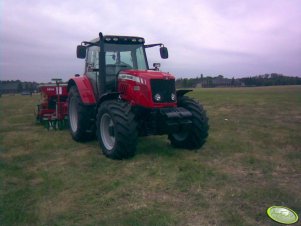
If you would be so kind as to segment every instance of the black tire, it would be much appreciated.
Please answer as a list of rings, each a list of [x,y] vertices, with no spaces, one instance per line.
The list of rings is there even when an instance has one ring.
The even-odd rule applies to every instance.
[[[68,120],[69,130],[73,139],[80,142],[90,140],[94,138],[95,138],[95,130],[93,131],[91,123],[91,109],[88,107],[83,105],[82,101],[76,86],[72,86],[69,91],[68,98]]]
[[[179,148],[193,149],[197,149],[201,147],[205,143],[208,136],[209,125],[208,124],[208,118],[205,111],[202,106],[202,105],[190,98],[185,96],[178,99],[178,106],[186,109],[192,113],[192,126],[190,130],[184,130],[168,134],[168,138],[170,141],[172,146]]]
[[[135,154],[138,134],[137,131],[137,123],[135,119],[135,116],[131,110],[131,106],[127,103],[122,101],[114,100],[109,100],[111,101],[106,101],[101,104],[98,110],[97,119],[97,138],[101,148],[104,155],[112,159],[123,159],[132,157]]]

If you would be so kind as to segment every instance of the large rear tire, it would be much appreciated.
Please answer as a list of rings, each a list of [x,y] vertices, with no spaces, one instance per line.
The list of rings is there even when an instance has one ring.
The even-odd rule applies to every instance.
[[[69,130],[73,139],[76,141],[86,141],[95,138],[95,129],[93,132],[93,127],[91,121],[91,110],[88,106],[84,106],[76,86],[72,86],[69,91],[68,98],[68,118]]]
[[[185,96],[178,99],[178,106],[186,109],[192,113],[192,124],[190,130],[185,129],[172,133],[167,136],[170,141],[172,146],[179,148],[193,149],[197,149],[201,147],[205,143],[208,136],[209,125],[208,124],[208,118],[204,109],[202,105],[190,98]]]
[[[138,134],[137,131],[137,123],[135,120],[135,116],[131,110],[131,106],[127,103],[122,101],[114,100],[106,101],[101,104],[98,110],[97,119],[97,138],[101,148],[104,155],[112,159],[122,159],[131,157],[135,155]]]

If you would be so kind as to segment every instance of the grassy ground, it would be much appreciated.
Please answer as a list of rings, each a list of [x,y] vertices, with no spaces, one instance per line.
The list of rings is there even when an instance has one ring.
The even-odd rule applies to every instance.
[[[286,87],[215,89],[198,89],[189,95],[203,102],[210,119],[210,134],[207,142],[203,148],[195,152],[171,148],[165,136],[140,138],[136,156],[130,160],[114,161],[104,157],[100,152],[97,142],[79,143],[74,142],[67,131],[48,131],[34,121],[33,110],[38,100],[38,96],[1,96],[0,104],[0,225],[144,225],[278,225],[266,217],[266,209],[273,205],[286,205],[301,214],[301,86],[288,86]]]

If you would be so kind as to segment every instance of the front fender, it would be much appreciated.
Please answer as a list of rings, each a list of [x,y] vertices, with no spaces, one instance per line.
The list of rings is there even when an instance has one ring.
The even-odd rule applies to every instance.
[[[87,105],[91,105],[96,104],[96,99],[94,93],[93,88],[88,77],[84,75],[84,76],[77,77],[71,78],[68,82],[68,86],[67,88],[69,93],[69,89],[73,86],[75,85],[77,88],[81,98],[83,104]]]
[[[183,96],[187,93],[193,91],[192,89],[182,89],[180,90],[176,90],[176,93],[177,99],[181,98]]]
[[[102,95],[101,96],[98,101],[97,104],[98,107],[102,102],[109,100],[111,100],[118,99],[118,98],[120,94],[119,92],[112,92],[110,93],[105,93]]]

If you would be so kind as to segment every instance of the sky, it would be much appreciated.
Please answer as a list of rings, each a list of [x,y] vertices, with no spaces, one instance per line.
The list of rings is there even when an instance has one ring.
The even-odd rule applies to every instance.
[[[145,37],[146,44],[157,43],[164,43],[169,52],[169,58],[165,60],[160,58],[159,49],[155,47],[147,50],[150,66],[155,62],[161,63],[161,71],[170,72],[178,78],[182,77],[211,76],[223,75],[230,78],[251,76],[268,73],[279,73],[291,76],[301,76],[301,0],[295,0],[165,0],[118,0],[47,0],[0,0],[0,80],[13,80],[47,82],[54,78],[61,78],[66,81],[75,74],[83,74],[84,68],[84,60],[76,59],[76,47],[81,41],[90,40],[97,37],[99,32],[106,34]]]

